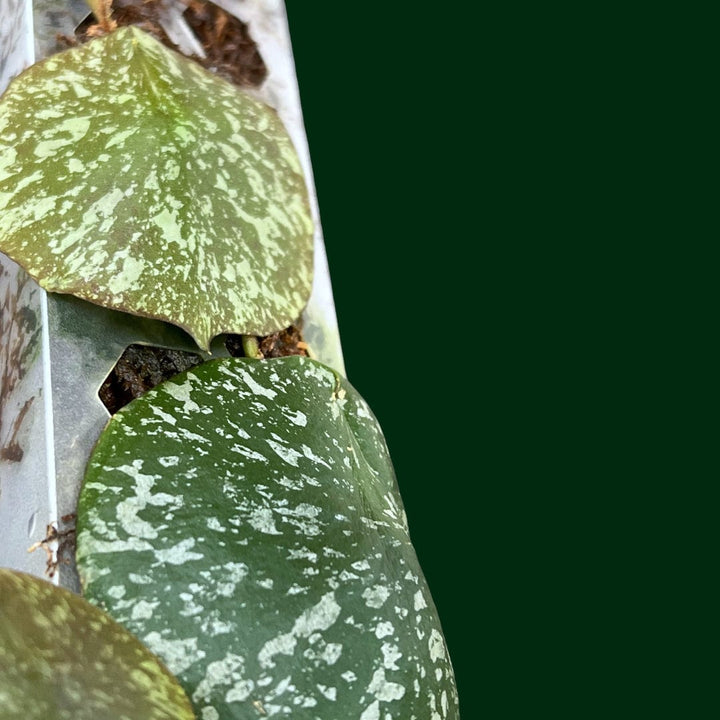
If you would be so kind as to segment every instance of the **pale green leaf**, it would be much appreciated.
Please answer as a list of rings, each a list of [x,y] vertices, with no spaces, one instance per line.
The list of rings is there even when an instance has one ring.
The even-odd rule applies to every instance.
[[[453,673],[435,608],[410,541],[390,459],[377,421],[356,391],[329,368],[303,357],[272,360],[227,359],[208,362],[156,388],[123,409],[111,420],[89,462],[78,510],[78,565],[87,598],[103,606],[166,661],[188,692],[200,718],[256,720],[263,715],[296,720],[388,720],[458,720]]]
[[[162,664],[134,637],[109,617],[80,597],[38,578],[0,568],[0,720],[111,720],[191,720],[195,717],[183,690]]]
[[[16,260],[47,290],[75,295],[110,308],[172,322],[187,330],[205,350],[213,336],[225,332],[267,335],[293,323],[308,300],[312,279],[312,225],[306,188],[298,157],[275,111],[163,45],[133,26],[38,62],[14,80],[0,102],[0,250]]]

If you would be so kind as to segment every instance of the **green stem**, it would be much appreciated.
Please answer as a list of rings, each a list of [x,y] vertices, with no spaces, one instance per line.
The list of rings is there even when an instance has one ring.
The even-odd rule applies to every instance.
[[[242,344],[244,355],[249,358],[258,359],[263,359],[263,355],[259,348],[258,337],[251,335],[242,335]]]

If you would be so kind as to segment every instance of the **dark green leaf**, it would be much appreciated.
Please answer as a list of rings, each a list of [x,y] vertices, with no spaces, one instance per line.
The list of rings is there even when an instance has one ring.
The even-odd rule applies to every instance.
[[[453,675],[436,611],[410,541],[389,457],[378,423],[356,390],[327,367],[302,357],[263,361],[240,359],[211,361],[165,383],[127,406],[110,421],[89,463],[79,507],[78,565],[88,598],[103,606],[159,654],[180,679],[203,720],[256,719],[263,715],[301,720],[456,720],[458,713]]]

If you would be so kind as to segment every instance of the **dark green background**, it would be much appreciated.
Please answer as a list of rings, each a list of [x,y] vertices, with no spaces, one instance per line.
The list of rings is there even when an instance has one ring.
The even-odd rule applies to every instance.
[[[456,111],[463,103],[446,88],[456,72],[449,33],[432,16],[374,5],[364,8],[360,4],[292,2],[287,4],[296,67],[348,377],[373,408],[385,432],[408,515],[412,539],[437,606],[455,668],[463,716],[472,717],[477,700],[478,649],[474,635],[484,632],[480,624],[483,564],[478,514],[471,518],[476,527],[467,527],[470,505],[477,502],[480,468],[473,455],[482,452],[481,439],[476,435],[477,411],[469,399],[475,390],[479,329],[457,320],[464,313],[472,234],[460,219],[459,209],[474,179],[460,172],[464,157],[455,153],[465,130]]]
[[[682,147],[689,106],[666,98],[682,98],[689,73],[667,71],[681,56],[676,39],[699,37],[674,15],[547,5],[422,6],[417,3],[358,4],[287,0],[290,27],[349,379],[370,402],[386,434],[409,517],[412,537],[434,596],[454,663],[463,719],[588,718],[666,715],[669,695],[680,705],[695,697],[677,678],[675,659],[688,653],[666,639],[686,629],[687,610],[664,599],[673,558],[693,555],[666,551],[683,533],[671,529],[685,510],[653,506],[660,497],[682,502],[683,470],[663,484],[667,428],[659,429],[657,408],[678,372],[658,376],[656,328],[668,326],[667,304],[685,270],[667,267],[667,257],[680,258],[681,233],[668,219],[667,171],[667,137]],[[674,585],[695,602],[697,595],[681,580]],[[693,69],[703,66],[694,49],[688,55]],[[670,107],[686,114],[679,126]]]

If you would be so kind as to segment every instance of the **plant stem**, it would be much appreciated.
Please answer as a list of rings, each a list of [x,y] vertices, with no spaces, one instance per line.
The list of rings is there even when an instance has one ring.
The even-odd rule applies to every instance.
[[[117,23],[112,19],[111,15],[112,11],[111,7],[112,3],[111,0],[86,0],[86,2],[90,8],[98,23],[105,32],[111,32],[117,28]]]
[[[258,359],[263,359],[263,355],[259,348],[258,337],[251,335],[242,335],[242,344],[244,355],[249,358]]]

